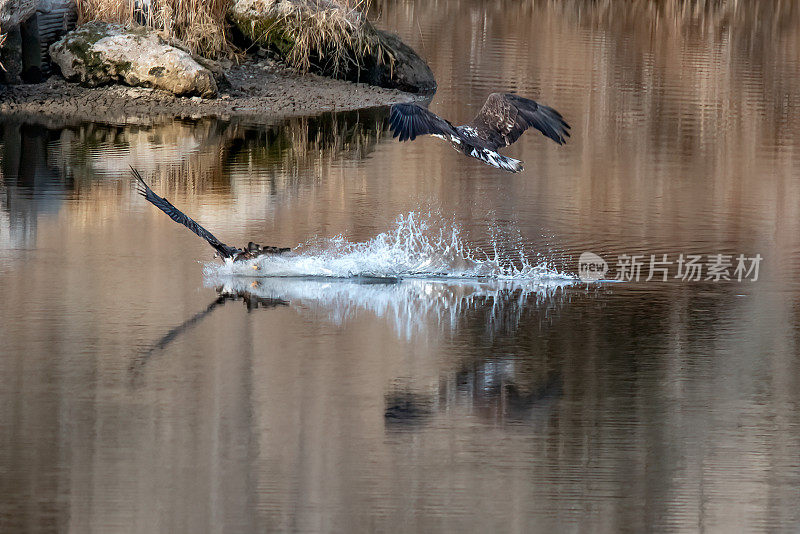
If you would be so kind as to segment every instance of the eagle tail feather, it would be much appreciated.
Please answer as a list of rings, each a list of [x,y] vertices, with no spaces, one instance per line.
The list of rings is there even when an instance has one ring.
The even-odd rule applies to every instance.
[[[522,161],[499,154],[495,151],[479,147],[471,147],[467,149],[466,154],[496,168],[508,171],[513,173],[517,173],[523,170],[523,166]]]

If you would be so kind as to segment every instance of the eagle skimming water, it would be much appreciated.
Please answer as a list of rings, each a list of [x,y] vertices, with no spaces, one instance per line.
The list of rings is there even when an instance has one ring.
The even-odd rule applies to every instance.
[[[419,135],[429,134],[450,142],[456,150],[466,155],[480,160],[489,165],[511,172],[520,172],[523,168],[521,161],[498,154],[497,149],[507,146],[515,142],[528,127],[533,127],[560,145],[564,143],[569,134],[570,127],[557,111],[534,101],[512,94],[493,93],[488,97],[481,110],[469,124],[457,126],[416,104],[396,104],[392,106],[390,114],[390,126],[393,132],[393,137],[399,137],[399,141],[413,140]]]
[[[131,167],[133,175],[137,181],[137,191],[149,202],[165,213],[173,220],[185,226],[194,233],[208,242],[223,259],[230,259],[234,262],[255,258],[267,254],[280,254],[290,251],[290,248],[283,248],[268,246],[263,247],[251,241],[245,248],[239,248],[227,245],[223,243],[207,230],[174,206],[167,200],[157,195],[146,183],[138,171]]]

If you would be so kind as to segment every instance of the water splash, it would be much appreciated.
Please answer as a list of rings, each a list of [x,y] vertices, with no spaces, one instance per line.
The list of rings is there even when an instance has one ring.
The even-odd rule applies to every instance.
[[[258,259],[243,262],[206,265],[205,270],[206,277],[232,276],[287,277],[374,278],[440,278],[518,280],[546,279],[575,280],[574,276],[559,272],[545,260],[531,261],[520,247],[515,252],[519,257],[510,257],[499,252],[497,236],[493,234],[491,251],[478,250],[469,246],[462,236],[460,227],[432,213],[423,214],[411,212],[397,218],[390,230],[364,242],[352,242],[342,236],[308,242],[295,248],[292,254],[276,256],[264,256]]]

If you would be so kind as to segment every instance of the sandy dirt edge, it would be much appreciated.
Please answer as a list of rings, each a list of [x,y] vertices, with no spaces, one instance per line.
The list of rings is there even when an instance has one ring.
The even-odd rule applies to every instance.
[[[311,74],[299,75],[269,59],[256,58],[229,69],[225,74],[230,86],[221,88],[217,98],[177,97],[165,91],[117,85],[89,88],[65,81],[60,75],[54,75],[42,83],[12,86],[0,86],[0,115],[28,115],[43,119],[65,119],[120,123],[139,122],[167,115],[180,118],[251,116],[278,118],[318,114],[326,111],[353,110],[416,100],[415,95],[363,84],[346,82]]]

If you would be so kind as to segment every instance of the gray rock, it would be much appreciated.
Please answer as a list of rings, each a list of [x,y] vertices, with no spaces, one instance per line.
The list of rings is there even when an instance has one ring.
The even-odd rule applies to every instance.
[[[377,62],[374,58],[370,58],[361,70],[360,74],[362,82],[383,87],[397,89],[408,92],[428,92],[435,91],[437,86],[433,73],[427,64],[412,48],[407,45],[396,35],[379,29],[374,29],[382,47],[389,51],[393,59],[389,62]]]
[[[112,83],[124,83],[131,86],[150,87],[166,90],[180,96],[195,95],[206,97],[217,96],[217,86],[212,73],[194,60],[190,54],[166,43],[155,31],[142,27],[127,28],[121,25],[98,22],[90,22],[69,33],[51,46],[49,51],[52,60],[60,69],[65,78],[90,87]]]
[[[23,69],[21,75],[22,80],[29,83],[39,83],[42,79],[42,60],[38,22],[38,16],[35,14],[20,24],[20,29],[22,44],[21,57]]]
[[[37,0],[0,0],[0,33],[5,34],[5,41],[0,50],[0,63],[4,66],[0,71],[0,83],[13,84],[19,83],[24,69],[23,53],[25,49],[24,42],[25,35],[22,34],[21,25],[35,15],[37,7]]]
[[[67,31],[74,27],[77,16],[75,0],[0,0],[0,33],[7,35],[6,44],[0,51],[0,63],[6,66],[6,70],[0,69],[0,83],[15,84],[23,81],[35,83],[50,72],[48,47]]]
[[[18,25],[11,28],[2,30],[5,32],[5,40],[0,51],[0,63],[3,67],[0,71],[0,83],[9,84],[20,84],[23,67],[22,60],[22,38],[19,26]]]
[[[230,88],[231,84],[226,75],[225,69],[220,62],[198,55],[192,53],[192,58],[199,64],[211,72],[219,89]]]
[[[37,0],[0,0],[0,28],[4,32],[18,26],[22,22],[26,20],[33,15],[36,11],[38,3]]]
[[[37,11],[40,53],[43,73],[50,75],[51,69],[49,50],[50,46],[76,27],[77,23],[77,12],[75,0],[39,0]]]

